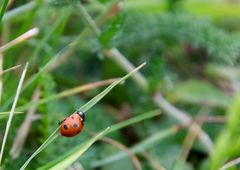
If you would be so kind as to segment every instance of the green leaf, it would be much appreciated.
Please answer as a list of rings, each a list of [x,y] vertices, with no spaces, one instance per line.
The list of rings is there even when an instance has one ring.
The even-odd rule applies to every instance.
[[[65,169],[67,168],[81,156],[91,145],[105,134],[108,132],[109,128],[108,126],[108,128],[101,132],[97,135],[89,140],[75,147],[69,152],[66,154],[60,157],[55,161],[53,163],[47,164],[44,166],[39,168],[38,170],[46,170],[44,169],[53,170]]]
[[[196,80],[189,80],[191,81],[187,81],[178,85],[175,90],[171,95],[170,97],[178,101],[182,101],[193,104],[208,104],[213,106],[226,107],[228,106],[230,101],[231,101],[229,97],[225,95],[225,94],[209,83],[207,82]]]

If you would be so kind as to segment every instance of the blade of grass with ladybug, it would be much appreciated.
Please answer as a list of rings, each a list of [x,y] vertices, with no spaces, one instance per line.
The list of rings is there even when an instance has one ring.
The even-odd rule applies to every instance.
[[[130,125],[132,125],[142,121],[145,120],[152,118],[161,114],[159,109],[155,110],[153,110],[139,115],[121,122],[116,124],[112,125],[109,130],[107,128],[102,135],[102,133],[101,132],[101,136],[97,136],[87,141],[86,143],[80,144],[71,149],[70,151],[66,153],[54,160],[37,169],[38,170],[50,170],[48,169],[54,170],[58,170],[60,166],[61,168],[59,169],[63,169],[71,165],[82,153],[81,151],[85,149],[83,148],[86,148],[87,144],[91,143],[92,139],[100,139],[98,138],[104,135],[105,136],[111,133],[121,129]]]
[[[107,94],[112,90],[115,86],[124,81],[137,71],[143,67],[146,63],[143,63],[122,78],[115,81],[99,94],[92,99],[84,105],[77,110],[79,110],[85,113],[97,103]],[[38,154],[56,139],[59,135],[57,132],[59,131],[59,126],[45,141],[29,158],[22,166],[20,169],[20,170],[24,170],[33,158]],[[72,158],[71,160],[75,160],[83,154],[91,145],[103,135],[109,131],[109,127],[98,134],[94,137],[87,141],[82,144],[82,147],[79,148],[77,156]]]

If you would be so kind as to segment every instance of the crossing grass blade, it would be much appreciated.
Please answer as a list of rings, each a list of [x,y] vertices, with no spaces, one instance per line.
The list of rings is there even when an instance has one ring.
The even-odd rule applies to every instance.
[[[120,79],[115,81],[116,82],[114,82],[103,91],[95,97],[92,99],[87,103],[78,109],[79,110],[83,112],[86,112],[99,101],[110,91],[117,85],[125,80],[129,77],[135,72],[142,68],[146,63],[145,62],[139,66],[129,73]]]
[[[2,20],[2,19],[7,7],[9,0],[4,0],[1,8],[0,15],[0,24]]]
[[[145,150],[155,146],[157,142],[158,142],[174,134],[176,134],[177,130],[177,128],[173,127],[175,128],[170,128],[160,131],[157,133],[149,137],[137,144],[131,148],[130,149],[131,152],[136,153],[134,154],[140,153]],[[91,166],[94,168],[108,164],[113,162],[118,161],[128,156],[129,155],[125,152],[122,151],[115,154],[111,155],[101,160],[93,162]]]
[[[25,111],[31,107],[36,107],[42,104],[44,104],[52,101],[55,100],[69,96],[82,92],[96,88],[102,86],[106,86],[112,83],[118,79],[106,79],[108,80],[104,80],[92,83],[82,85],[75,87],[71,89],[66,90],[51,96],[41,99],[37,101],[32,101],[28,103],[25,105],[18,107],[17,110],[21,111]]]
[[[24,170],[33,158],[38,154],[44,149],[57,138],[58,134],[56,134],[58,130],[58,127],[45,141],[31,156],[23,165],[20,169],[20,170]]]
[[[6,126],[6,127],[2,141],[0,155],[0,166],[1,164],[1,163],[3,156],[4,151],[7,139],[11,125],[13,117],[15,110],[20,94],[22,87],[23,82],[28,68],[28,64],[27,62],[23,70],[22,74],[20,78],[16,92],[16,94],[14,98],[14,102],[13,102],[11,110],[9,114],[8,120]],[[1,166],[0,168],[1,170]]]
[[[0,115],[9,115],[10,113],[10,111],[6,112],[0,112]],[[20,114],[25,113],[20,111],[16,111],[12,113],[16,114]]]
[[[110,128],[109,127],[107,128],[82,144],[80,144],[72,149],[71,152],[69,152],[66,154],[60,157],[55,161],[42,167],[37,169],[38,170],[54,170],[65,169],[67,168],[79,158],[93,143],[99,139],[108,132]]]
[[[8,117],[10,112],[0,112],[0,120]],[[15,115],[23,114],[25,112],[14,112],[14,116]]]
[[[111,128],[105,132],[102,136],[104,135],[105,136],[110,133],[111,133],[128,126],[131,125],[132,125],[141,121],[149,119],[156,116],[160,115],[160,111],[158,110],[153,110],[139,115],[124,121],[113,125],[113,126],[109,127]],[[68,156],[70,156],[78,150],[83,147],[82,144],[74,148],[68,152],[63,155],[63,156],[57,159],[46,164],[38,169],[36,170],[43,170],[48,169],[52,167],[57,166],[57,164],[58,164],[66,158],[68,158]]]
[[[123,81],[124,81],[133,74],[144,66],[147,63],[143,63],[129,73],[123,77],[115,81],[110,85],[102,92],[96,96],[84,105],[78,109],[82,111],[82,112],[86,112],[87,111],[92,107],[98,102],[109,92],[117,85]],[[23,165],[20,169],[20,170],[24,170],[33,158],[44,149],[51,143],[56,139],[57,135],[58,134],[56,134],[59,128],[59,126],[46,140],[32,155]]]

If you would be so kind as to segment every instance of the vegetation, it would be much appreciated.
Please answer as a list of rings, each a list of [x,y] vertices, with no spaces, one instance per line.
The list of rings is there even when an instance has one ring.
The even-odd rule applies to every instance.
[[[177,0],[81,0],[40,0],[30,1],[2,0],[0,6],[1,37],[0,42],[0,141],[1,146],[0,159],[0,169],[36,169],[40,170],[53,169],[90,169],[116,170],[120,169],[191,170],[222,170],[227,169],[238,170],[240,161],[240,97],[239,90],[240,76],[239,72],[240,46],[240,2],[225,0],[221,1]],[[67,138],[60,135],[58,123],[77,110],[86,113],[86,119],[83,131],[75,137]]]

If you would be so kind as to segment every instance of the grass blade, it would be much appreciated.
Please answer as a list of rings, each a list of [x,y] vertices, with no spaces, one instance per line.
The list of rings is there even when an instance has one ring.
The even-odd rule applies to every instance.
[[[170,128],[165,130],[164,130],[157,133],[149,137],[142,141],[138,144],[131,148],[130,151],[131,151],[136,154],[137,153],[139,153],[149,148],[153,147],[155,143],[167,137],[176,133],[177,132],[176,128]],[[92,167],[96,167],[111,163],[115,161],[117,161],[129,155],[125,152],[120,152],[113,155],[111,155],[104,159],[99,161],[93,162]]]
[[[0,52],[2,53],[15,46],[26,41],[31,38],[35,36],[39,33],[39,28],[35,27],[36,28],[33,28],[24,33],[16,38],[12,40],[6,44],[0,47]]]
[[[110,128],[108,126],[108,128],[98,134],[92,138],[88,140],[82,144],[79,145],[72,149],[72,150],[55,161],[40,168],[37,170],[44,170],[48,169],[49,170],[53,170],[66,169],[68,167],[82,155],[92,144],[100,138],[107,133]]]
[[[13,116],[17,103],[20,93],[22,86],[27,70],[28,66],[28,62],[25,66],[20,79],[17,89],[13,104],[10,112],[8,121],[6,127],[1,148],[0,157],[0,164],[1,166],[1,162],[3,155],[4,149],[6,142],[8,134],[11,124]]]
[[[0,112],[0,120],[8,117],[10,113],[11,112]],[[25,113],[23,112],[16,112],[15,110],[14,115],[17,115]]]
[[[44,149],[52,142],[55,140],[58,135],[59,134],[56,134],[58,130],[58,127],[46,140],[31,156],[23,165],[20,169],[20,170],[24,170],[26,167],[34,157],[38,154]]]
[[[0,112],[0,115],[6,115],[6,116],[10,114],[10,112]],[[21,114],[25,112],[16,111],[12,113],[17,114]]]
[[[2,19],[7,7],[9,0],[4,0],[0,13],[0,24],[2,20]]]
[[[134,73],[143,67],[146,63],[144,63],[142,64],[123,77],[121,79],[117,80],[114,82],[109,86],[102,92],[92,99],[87,103],[78,109],[79,110],[83,112],[86,112],[87,111],[99,101],[110,91],[117,85],[128,78],[129,77]]]
[[[92,83],[82,85],[66,90],[61,92],[57,94],[55,94],[46,98],[41,99],[37,101],[32,101],[24,105],[17,108],[17,110],[22,111],[24,111],[31,107],[36,107],[42,104],[47,103],[51,101],[55,100],[69,96],[86,91],[99,87],[104,86],[106,86],[112,83],[118,79],[106,79],[108,80],[104,80]]]
[[[150,111],[139,115],[134,117],[118,123],[110,127],[112,128],[107,132],[107,134],[111,133],[120,129],[128,126],[139,122],[144,120],[149,119],[153,117],[157,116],[161,114],[160,111],[161,110],[152,110],[154,111]]]
[[[112,126],[111,127],[109,130],[104,133],[104,137],[105,136],[108,134],[118,130],[125,127],[139,122],[144,120],[149,119],[158,115],[160,115],[160,114],[159,110],[153,110],[140,115],[134,117],[122,122],[116,124]],[[41,167],[37,170],[42,170],[50,168],[52,166],[58,162],[62,161],[65,158],[71,155],[77,150],[81,147],[82,147],[83,143],[80,147],[80,145],[76,147],[69,152],[67,153],[63,156],[62,157],[47,164],[42,167]]]
[[[102,92],[96,96],[80,108],[82,112],[86,112],[87,111],[92,107],[99,101],[112,89],[117,85],[128,78],[129,77],[145,65],[147,63],[144,63],[139,66],[123,77],[122,78],[115,81]],[[59,128],[59,126],[46,140],[33,154],[24,164],[20,169],[20,170],[24,170],[26,167],[34,157],[50,144],[56,137],[57,134],[56,134]]]
[[[11,67],[7,69],[0,71],[0,75],[2,75],[8,72],[16,69],[20,67],[21,67],[21,65],[17,65],[12,67]]]

